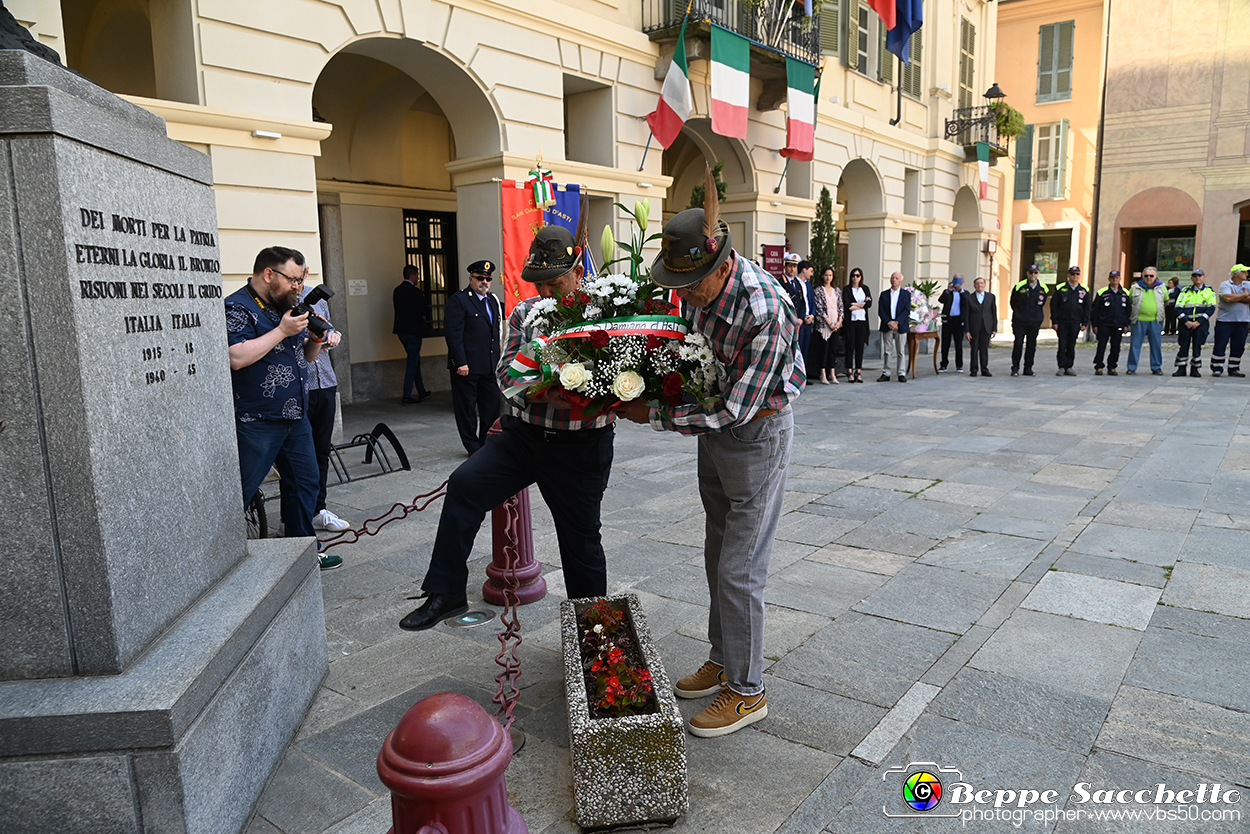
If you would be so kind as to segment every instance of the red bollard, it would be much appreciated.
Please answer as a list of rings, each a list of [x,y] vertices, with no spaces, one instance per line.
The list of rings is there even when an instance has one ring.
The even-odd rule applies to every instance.
[[[547,590],[545,579],[541,575],[543,565],[535,560],[534,554],[529,490],[525,488],[492,510],[493,555],[491,564],[486,569],[487,579],[482,589],[484,599],[493,605],[506,606],[503,589],[507,586],[509,572],[505,548],[514,543],[517,587],[514,592],[520,604],[532,603],[545,597]],[[487,434],[502,432],[498,419]],[[509,519],[515,512],[514,535],[510,535]]]
[[[455,693],[439,693],[423,699],[410,708],[387,737],[376,761],[380,779],[392,793],[393,834],[528,834],[528,828],[518,812],[508,804],[504,774],[513,753],[510,735],[471,698]]]

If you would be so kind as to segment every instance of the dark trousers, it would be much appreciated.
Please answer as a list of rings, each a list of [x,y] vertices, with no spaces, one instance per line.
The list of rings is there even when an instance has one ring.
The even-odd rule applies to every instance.
[[[325,389],[309,389],[308,394],[308,416],[319,474],[318,489],[313,507],[313,516],[325,508],[329,464],[334,424],[337,387]],[[280,517],[285,528],[290,529],[299,510],[299,500],[297,491],[286,487],[284,480],[280,485]]]
[[[963,367],[963,345],[965,333],[965,323],[961,320],[954,320],[942,323],[941,334],[941,357],[940,366],[943,370],[948,367],[950,348],[954,343],[957,370]]]
[[[1240,372],[1240,365],[1250,328],[1250,322],[1232,322],[1216,321],[1215,335],[1211,361],[1211,369],[1213,373],[1223,373],[1226,349],[1229,351],[1228,360],[1228,372]]]
[[[421,374],[421,359],[422,337],[415,335],[400,335],[399,338],[406,351],[407,358],[402,397],[410,400],[414,383],[419,395],[424,395],[426,391]]]
[[[869,334],[868,321],[853,321],[847,320],[846,325],[847,336],[846,347],[846,365],[848,372],[853,369],[862,371],[864,349],[868,342]]]
[[[1034,363],[1037,340],[1041,324],[1025,324],[1013,322],[1014,339],[1011,364],[1013,372],[1020,369],[1023,353],[1023,369],[1031,372]]]
[[[257,491],[271,466],[276,466],[282,483],[290,485],[294,502],[291,519],[285,522],[287,536],[315,536],[312,525],[317,489],[318,470],[309,421],[306,417],[298,420],[259,420],[247,422],[236,420],[243,502],[244,509]]]
[[[613,459],[613,432],[611,428],[570,432],[545,432],[510,415],[502,418],[503,432],[490,436],[485,445],[452,473],[441,513],[430,565],[421,587],[427,592],[457,597],[466,592],[468,580],[467,561],[486,512],[531,484],[537,485],[554,519],[568,598],[580,598],[606,595],[606,567],[600,532],[600,510]]]
[[[1163,334],[1176,334],[1178,325],[1177,314],[1175,310],[1175,306],[1169,303],[1165,307],[1165,317]]]
[[[1178,339],[1178,349],[1175,363],[1177,367],[1184,367],[1187,363],[1196,369],[1201,367],[1201,352],[1209,331],[1209,323],[1201,320],[1196,328],[1190,328],[1186,322],[1182,321],[1178,323],[1177,335]]]
[[[1081,325],[1077,323],[1060,322],[1055,325],[1058,337],[1057,362],[1058,369],[1069,369],[1074,366],[1076,341],[1081,331]]]
[[[988,371],[988,353],[992,334],[981,329],[975,329],[970,334],[970,370],[973,373]]]
[[[1104,366],[1104,355],[1109,343],[1110,350],[1106,365],[1111,371],[1117,369],[1123,334],[1122,328],[1102,326],[1097,329],[1097,346],[1094,361],[1094,368],[1101,370]]]
[[[450,375],[454,414],[459,434],[466,451],[473,453],[484,444],[489,430],[500,414],[502,397],[493,374],[471,374],[461,376],[452,370]]]
[[[810,363],[807,367],[808,379],[817,378],[823,373],[828,379],[836,373],[835,365],[837,352],[841,341],[839,331],[832,332],[828,338],[823,337],[817,329],[813,334],[810,352]]]

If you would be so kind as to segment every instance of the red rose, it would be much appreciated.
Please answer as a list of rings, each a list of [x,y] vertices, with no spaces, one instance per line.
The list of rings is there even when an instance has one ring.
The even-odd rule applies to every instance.
[[[577,294],[577,299],[579,303],[584,305],[589,303],[590,299],[589,295],[584,292],[580,291]]]
[[[682,390],[682,379],[680,374],[674,372],[665,375],[663,379],[663,393],[670,398],[680,395]]]
[[[659,338],[653,335],[648,335],[646,343],[646,350],[649,352],[653,352],[661,346],[661,342]]]
[[[575,297],[572,293],[568,293],[563,296],[560,303],[567,306],[572,306],[575,302]]]
[[[589,335],[589,340],[593,349],[601,349],[606,348],[609,342],[609,336],[605,331],[599,330],[594,330]]]

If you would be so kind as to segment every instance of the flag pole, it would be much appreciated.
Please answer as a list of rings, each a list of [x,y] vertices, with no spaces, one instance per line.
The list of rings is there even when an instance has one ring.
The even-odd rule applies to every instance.
[[[651,142],[653,138],[653,134],[649,133],[647,144],[644,149],[644,153],[638,169],[638,173],[642,171],[645,165],[645,161]]]
[[[896,126],[901,120],[902,112],[902,90],[903,62],[900,54],[896,58],[898,70],[897,71],[897,116],[888,122],[892,126]]]
[[[778,184],[774,190],[774,194],[779,194],[782,184],[784,181],[788,171],[788,167],[790,163],[790,158],[787,158],[785,166]]]

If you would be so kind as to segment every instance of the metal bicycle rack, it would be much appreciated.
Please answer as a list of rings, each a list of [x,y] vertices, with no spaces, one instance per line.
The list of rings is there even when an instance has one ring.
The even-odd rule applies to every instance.
[[[378,423],[371,432],[355,435],[350,443],[331,446],[330,463],[340,484],[381,476],[395,471],[395,466],[385,448],[379,441],[382,437],[388,441],[399,467],[404,470],[410,470],[411,466],[400,442],[385,423]],[[353,478],[342,458],[341,452],[360,447],[364,448],[363,464],[370,464],[376,461],[380,471],[367,475],[360,475]]]

